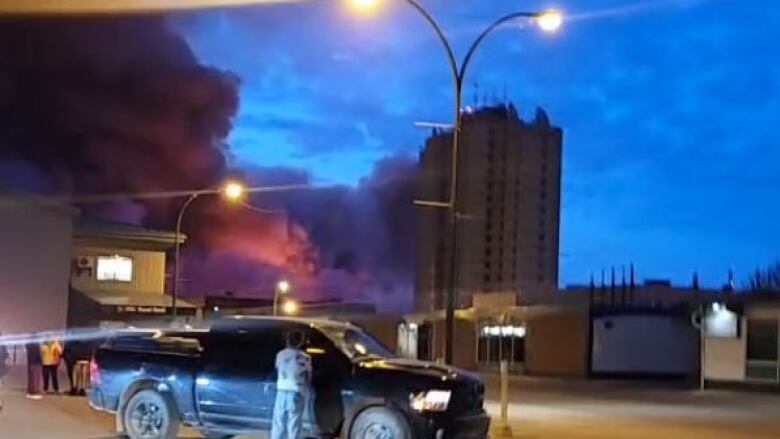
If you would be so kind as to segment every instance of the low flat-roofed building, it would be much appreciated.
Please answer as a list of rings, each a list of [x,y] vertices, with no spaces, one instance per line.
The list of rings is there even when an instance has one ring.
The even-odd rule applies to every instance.
[[[726,385],[769,386],[780,388],[780,294],[775,293],[764,295],[747,293],[735,296],[732,300],[711,303],[708,307],[705,319],[706,335],[704,339],[704,377],[709,385]]]
[[[70,327],[90,327],[94,326],[111,327],[155,325],[170,321],[173,313],[171,296],[165,294],[166,276],[166,252],[175,245],[177,237],[173,232],[148,229],[138,226],[107,221],[83,218],[76,224],[71,257],[71,290],[68,323]],[[188,321],[196,316],[196,307],[185,300],[177,300],[178,315]],[[178,237],[183,240],[183,234]]]

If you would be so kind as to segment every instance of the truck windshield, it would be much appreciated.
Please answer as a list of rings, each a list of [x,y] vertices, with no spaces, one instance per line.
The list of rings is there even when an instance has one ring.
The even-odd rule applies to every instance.
[[[364,332],[353,328],[334,326],[324,326],[319,328],[325,335],[333,341],[335,345],[343,351],[349,358],[364,358],[368,357],[387,358],[391,358],[395,356],[385,347],[380,343]]]

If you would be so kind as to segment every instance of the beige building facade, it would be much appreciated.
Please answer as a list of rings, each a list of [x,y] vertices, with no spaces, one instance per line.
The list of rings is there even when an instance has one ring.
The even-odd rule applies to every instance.
[[[540,108],[532,121],[523,121],[512,105],[483,108],[464,115],[459,172],[459,216],[456,253],[457,293],[457,308],[470,307],[475,293],[513,293],[522,304],[543,301],[557,290],[560,212],[562,129],[551,126],[545,113]],[[416,307],[418,311],[430,311],[444,308],[446,292],[451,273],[449,261],[452,250],[449,215],[446,209],[420,208],[417,235]],[[449,196],[452,143],[451,131],[434,131],[420,155],[420,166],[417,199],[447,201]]]
[[[166,277],[166,252],[175,246],[176,238],[174,232],[153,230],[131,225],[91,219],[82,219],[75,227],[71,259],[71,287],[69,321],[70,327],[100,326],[105,327],[142,326],[146,323],[152,325],[168,321],[172,313],[172,298],[165,293]],[[177,305],[181,316],[188,318],[194,316],[193,305],[180,299]]]
[[[705,378],[710,384],[746,384],[750,385],[780,387],[780,298],[774,297],[769,300],[744,300],[745,304],[735,302],[715,303],[708,311],[706,336],[704,340],[703,367]]]
[[[583,377],[588,375],[588,311],[579,307],[534,305],[496,308],[470,308],[456,311],[455,328],[455,347],[452,364],[460,368],[490,372],[498,372],[500,360],[507,360],[510,373],[543,376],[556,376]],[[430,313],[421,313],[404,316],[399,326],[399,342],[396,346],[398,355],[432,361],[443,361],[445,342],[445,323],[443,310]]]

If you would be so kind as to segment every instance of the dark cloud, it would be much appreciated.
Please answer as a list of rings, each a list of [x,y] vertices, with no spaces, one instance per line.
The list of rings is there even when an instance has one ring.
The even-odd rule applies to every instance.
[[[0,156],[30,161],[43,171],[60,179],[60,185],[80,192],[144,190],[200,187],[219,179],[225,168],[222,141],[231,128],[231,119],[238,106],[237,78],[225,72],[200,65],[183,39],[170,32],[160,17],[139,17],[135,18],[0,19],[0,50],[4,59],[0,75]]]

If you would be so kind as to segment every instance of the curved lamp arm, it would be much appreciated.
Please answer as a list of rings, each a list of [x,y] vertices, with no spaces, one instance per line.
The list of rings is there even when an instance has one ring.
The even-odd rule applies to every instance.
[[[460,83],[460,76],[457,61],[453,50],[446,36],[440,26],[427,10],[415,0],[405,0],[408,4],[418,11],[432,27],[437,35],[438,38],[444,47],[448,58],[448,62],[454,79],[456,83]]]
[[[506,23],[521,18],[538,18],[540,14],[539,13],[520,12],[516,13],[513,13],[500,17],[487,27],[474,41],[467,52],[465,56],[458,72],[459,81],[463,81],[466,70],[471,61],[476,50],[489,34],[497,28]]]
[[[449,41],[440,26],[427,10],[415,0],[404,0],[421,14],[432,27],[445,50],[453,79],[455,88],[454,93],[455,112],[454,116],[455,120],[453,136],[452,164],[451,175],[450,191],[448,203],[450,209],[454,212],[456,208],[457,187],[458,171],[457,164],[459,137],[461,114],[460,110],[462,98],[462,79],[455,54]]]

